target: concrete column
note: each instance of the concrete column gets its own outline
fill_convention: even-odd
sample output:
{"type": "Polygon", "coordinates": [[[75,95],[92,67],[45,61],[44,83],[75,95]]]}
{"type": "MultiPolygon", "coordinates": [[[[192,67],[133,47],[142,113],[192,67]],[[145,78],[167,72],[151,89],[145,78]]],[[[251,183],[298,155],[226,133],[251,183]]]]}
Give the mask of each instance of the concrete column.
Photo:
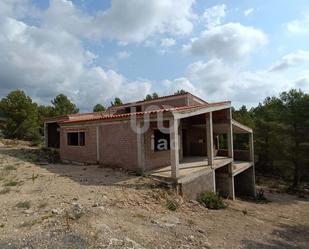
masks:
{"type": "Polygon", "coordinates": [[[208,165],[213,166],[214,162],[214,158],[213,141],[213,127],[212,116],[212,112],[210,112],[207,117],[206,115],[206,120],[207,138],[207,151],[208,165]]]}
{"type": "Polygon", "coordinates": [[[256,197],[256,189],[255,174],[255,170],[254,153],[254,144],[253,133],[249,133],[249,144],[250,156],[250,160],[251,160],[253,164],[252,169],[252,182],[253,192],[253,196],[256,197]]]}
{"type": "Polygon", "coordinates": [[[96,129],[96,159],[99,164],[100,161],[100,153],[99,138],[99,126],[97,126],[96,129]]]}
{"type": "Polygon", "coordinates": [[[137,123],[137,150],[138,162],[139,170],[141,174],[144,174],[145,170],[145,148],[144,137],[144,133],[141,133],[142,124],[141,120],[138,120],[137,123]]]}
{"type": "Polygon", "coordinates": [[[250,161],[254,162],[254,146],[253,137],[253,133],[249,133],[249,147],[250,157],[250,161]]]}
{"type": "Polygon", "coordinates": [[[44,139],[45,147],[48,147],[48,124],[46,123],[44,123],[44,139]]]}
{"type": "Polygon", "coordinates": [[[233,165],[231,162],[228,166],[228,183],[229,195],[230,199],[235,200],[235,187],[234,182],[233,169],[233,165]]]}
{"type": "Polygon", "coordinates": [[[230,107],[229,112],[229,125],[227,135],[227,139],[228,153],[228,157],[232,158],[234,157],[233,154],[233,135],[232,118],[232,111],[230,107]]]}
{"type": "Polygon", "coordinates": [[[177,119],[172,118],[171,120],[170,118],[170,142],[171,162],[171,176],[176,182],[179,176],[179,141],[178,130],[179,120],[177,119]]]}

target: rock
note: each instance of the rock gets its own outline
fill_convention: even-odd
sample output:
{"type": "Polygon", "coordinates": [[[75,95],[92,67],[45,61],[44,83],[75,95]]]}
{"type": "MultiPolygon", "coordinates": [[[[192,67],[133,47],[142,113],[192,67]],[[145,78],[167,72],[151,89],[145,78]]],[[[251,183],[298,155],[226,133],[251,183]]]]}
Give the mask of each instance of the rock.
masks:
{"type": "Polygon", "coordinates": [[[82,210],[82,205],[80,203],[74,202],[72,204],[73,209],[78,211],[82,210]]]}
{"type": "Polygon", "coordinates": [[[168,216],[164,216],[158,219],[159,220],[155,220],[152,222],[162,227],[174,227],[179,224],[180,224],[180,222],[179,218],[175,216],[167,215],[168,216]]]}
{"type": "Polygon", "coordinates": [[[134,241],[128,238],[125,238],[125,243],[126,241],[125,245],[126,243],[126,248],[139,249],[143,249],[145,248],[141,246],[141,245],[134,241]]]}
{"type": "Polygon", "coordinates": [[[61,215],[62,214],[62,210],[61,210],[57,208],[51,210],[52,214],[61,215]]]}
{"type": "Polygon", "coordinates": [[[24,210],[23,213],[27,215],[33,214],[35,212],[33,210],[29,209],[28,210],[24,210]]]}

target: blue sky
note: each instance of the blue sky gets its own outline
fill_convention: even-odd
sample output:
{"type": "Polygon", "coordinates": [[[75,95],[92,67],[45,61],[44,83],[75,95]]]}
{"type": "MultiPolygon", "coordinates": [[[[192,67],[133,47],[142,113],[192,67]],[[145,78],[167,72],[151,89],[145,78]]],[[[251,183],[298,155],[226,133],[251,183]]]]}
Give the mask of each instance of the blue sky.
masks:
{"type": "Polygon", "coordinates": [[[250,106],[255,105],[269,95],[274,95],[292,88],[298,88],[309,92],[309,5],[308,1],[226,1],[162,0],[115,0],[109,1],[87,0],[70,1],[66,0],[2,0],[0,6],[0,97],[17,88],[23,89],[36,101],[46,104],[57,94],[61,92],[67,95],[84,111],[90,111],[95,103],[107,104],[117,95],[125,101],[133,101],[142,98],[148,93],[157,92],[161,95],[170,94],[179,89],[184,89],[209,101],[232,100],[234,106],[238,107],[243,104],[250,106]]]}

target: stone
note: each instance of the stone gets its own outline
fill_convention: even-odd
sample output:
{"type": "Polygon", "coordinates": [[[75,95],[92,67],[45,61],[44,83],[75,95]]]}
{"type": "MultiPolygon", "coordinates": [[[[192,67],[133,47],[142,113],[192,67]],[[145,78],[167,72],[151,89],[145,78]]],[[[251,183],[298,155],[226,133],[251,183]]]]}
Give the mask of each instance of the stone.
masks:
{"type": "Polygon", "coordinates": [[[162,227],[174,227],[179,224],[180,224],[180,221],[178,217],[170,215],[166,215],[168,216],[164,216],[158,219],[159,220],[155,220],[152,222],[162,227]]]}
{"type": "Polygon", "coordinates": [[[61,215],[62,214],[62,210],[61,210],[57,208],[51,210],[52,214],[61,215]]]}

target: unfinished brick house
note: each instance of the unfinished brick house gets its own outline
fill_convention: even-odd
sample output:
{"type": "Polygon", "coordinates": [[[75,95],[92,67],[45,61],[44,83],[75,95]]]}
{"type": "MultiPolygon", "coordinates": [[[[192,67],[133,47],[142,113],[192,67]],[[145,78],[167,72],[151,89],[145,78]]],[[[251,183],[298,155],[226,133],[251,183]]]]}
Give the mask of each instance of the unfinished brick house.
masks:
{"type": "Polygon", "coordinates": [[[144,101],[140,101],[111,107],[105,112],[67,115],[46,120],[45,125],[45,142],[47,147],[59,148],[61,160],[71,162],[78,162],[88,164],[100,164],[107,167],[119,167],[145,174],[164,182],[174,184],[183,196],[190,199],[195,198],[203,191],[216,191],[233,199],[238,195],[248,195],[255,196],[255,181],[253,143],[253,133],[251,129],[237,122],[232,119],[231,102],[225,102],[209,103],[189,93],[185,93],[144,101]],[[240,134],[247,139],[247,150],[237,150],[233,148],[233,137],[240,134]]]}

